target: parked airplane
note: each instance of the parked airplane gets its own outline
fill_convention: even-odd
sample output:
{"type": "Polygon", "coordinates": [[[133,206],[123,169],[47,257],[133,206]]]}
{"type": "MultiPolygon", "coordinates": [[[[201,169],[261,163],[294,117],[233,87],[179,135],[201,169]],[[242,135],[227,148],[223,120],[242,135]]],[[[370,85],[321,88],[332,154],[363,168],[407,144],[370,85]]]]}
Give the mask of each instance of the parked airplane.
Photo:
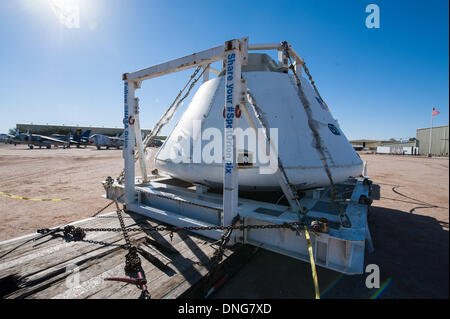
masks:
{"type": "Polygon", "coordinates": [[[151,146],[154,147],[159,147],[163,145],[163,141],[160,140],[155,138],[152,143],[151,146]]]}
{"type": "Polygon", "coordinates": [[[0,142],[4,142],[6,144],[11,143],[11,139],[15,136],[8,134],[0,134],[0,142]]]}
{"type": "MultiPolygon", "coordinates": [[[[124,139],[123,134],[119,136],[112,137],[99,134],[93,134],[89,139],[90,144],[96,146],[99,151],[102,147],[106,147],[106,149],[109,149],[110,147],[114,147],[118,149],[124,144],[124,139]]],[[[155,139],[152,144],[151,146],[158,147],[160,147],[163,143],[160,139],[155,139]]],[[[145,134],[143,134],[143,139],[145,136],[145,134]]]]}
{"type": "Polygon", "coordinates": [[[95,134],[90,137],[89,138],[89,143],[96,146],[99,151],[102,147],[106,147],[106,149],[109,149],[110,147],[114,147],[118,149],[122,146],[123,146],[124,142],[123,134],[120,136],[112,137],[104,135],[99,134],[95,134]]]}
{"type": "Polygon", "coordinates": [[[85,147],[90,144],[89,139],[91,131],[92,130],[86,130],[83,134],[81,128],[77,128],[74,136],[72,136],[70,140],[71,144],[75,144],[78,148],[82,145],[86,146],[85,147]]]}
{"type": "Polygon", "coordinates": [[[29,133],[29,132],[21,134],[17,129],[16,135],[10,138],[11,143],[15,144],[27,144],[30,149],[33,149],[35,145],[40,148],[44,146],[49,149],[53,146],[63,146],[63,148],[69,147],[70,143],[69,141],[64,140],[48,136],[33,134],[29,133]]]}
{"type": "Polygon", "coordinates": [[[72,145],[76,145],[78,149],[82,145],[86,146],[90,144],[88,139],[91,132],[91,130],[87,130],[83,133],[81,128],[77,128],[75,135],[70,134],[66,135],[60,134],[51,134],[50,137],[53,138],[70,142],[67,146],[68,149],[72,145]]]}

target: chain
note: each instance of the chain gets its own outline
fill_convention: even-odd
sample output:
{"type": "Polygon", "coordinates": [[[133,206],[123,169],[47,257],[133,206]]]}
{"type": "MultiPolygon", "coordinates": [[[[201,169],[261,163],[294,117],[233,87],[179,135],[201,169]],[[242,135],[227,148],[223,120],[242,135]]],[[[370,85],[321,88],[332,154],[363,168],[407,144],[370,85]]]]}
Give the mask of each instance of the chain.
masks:
{"type": "MultiPolygon", "coordinates": [[[[302,66],[315,92],[321,101],[321,102],[325,104],[325,105],[329,110],[328,106],[321,96],[317,88],[310,72],[307,66],[305,61],[302,61],[302,66]]],[[[282,43],[283,49],[286,56],[290,61],[290,65],[289,67],[293,72],[293,73],[296,78],[297,81],[298,77],[296,73],[295,68],[293,64],[289,53],[289,49],[288,45],[286,41],[285,41],[283,42],[282,43]]],[[[297,84],[300,85],[298,81],[297,84]]]]}
{"type": "Polygon", "coordinates": [[[131,243],[129,237],[128,231],[125,225],[122,214],[122,210],[119,206],[117,200],[114,200],[116,206],[116,210],[118,218],[120,225],[120,229],[123,233],[123,234],[125,241],[125,247],[128,249],[132,248],[131,247],[131,243]]]}
{"type": "Polygon", "coordinates": [[[141,232],[150,231],[159,232],[168,231],[172,234],[176,232],[189,231],[225,230],[226,233],[235,230],[267,229],[290,229],[293,231],[297,231],[300,226],[309,226],[302,222],[286,222],[282,224],[266,224],[236,225],[236,222],[226,226],[170,226],[172,225],[164,226],[160,225],[156,226],[138,227],[126,227],[124,224],[123,217],[121,211],[123,210],[118,210],[119,221],[122,227],[97,228],[66,226],[64,228],[50,229],[39,229],[37,233],[44,234],[48,234],[63,231],[67,235],[74,237],[80,238],[80,236],[76,236],[76,234],[85,234],[82,236],[84,239],[86,232],[123,232],[126,243],[125,249],[132,245],[129,236],[129,232],[141,232]]]}
{"type": "MultiPolygon", "coordinates": [[[[100,209],[94,214],[90,217],[95,217],[102,212],[107,208],[113,204],[114,202],[115,201],[111,201],[111,202],[107,204],[107,205],[100,209]]],[[[108,176],[106,180],[108,182],[111,184],[113,183],[113,182],[112,178],[108,176]]],[[[120,196],[117,198],[119,199],[124,195],[120,196]]]]}
{"type": "MultiPolygon", "coordinates": [[[[312,132],[317,146],[318,152],[324,165],[324,168],[331,185],[330,202],[330,207],[331,211],[334,211],[334,207],[335,199],[337,192],[332,176],[331,172],[329,168],[318,131],[310,124],[310,128],[312,132]]],[[[282,44],[284,53],[288,59],[290,63],[289,67],[292,71],[299,91],[299,96],[301,100],[307,114],[308,118],[312,118],[309,102],[304,94],[302,89],[300,80],[294,67],[292,59],[289,53],[288,43],[285,40],[282,44]]],[[[305,62],[303,62],[303,66],[306,73],[316,93],[322,102],[326,105],[326,104],[321,97],[313,80],[308,68],[306,66],[305,62]]]]}
{"type": "Polygon", "coordinates": [[[321,96],[316,86],[314,81],[313,80],[309,70],[307,67],[305,62],[303,62],[303,68],[304,70],[306,75],[307,75],[310,82],[313,87],[315,92],[319,98],[329,111],[329,107],[328,106],[321,96]]]}
{"type": "MultiPolygon", "coordinates": [[[[197,67],[193,74],[190,77],[188,81],[184,87],[179,93],[160,119],[158,121],[153,128],[150,135],[145,138],[143,142],[144,146],[144,153],[159,133],[163,126],[167,124],[171,120],[175,113],[178,108],[181,104],[189,95],[191,91],[195,85],[202,76],[207,69],[208,71],[209,63],[203,70],[197,78],[195,78],[199,72],[202,68],[201,66],[197,67]],[[179,99],[180,97],[187,87],[188,87],[187,91],[181,99],[179,99]],[[170,114],[170,112],[173,108],[173,110],[170,114]]],[[[119,184],[123,183],[125,173],[123,169],[116,179],[119,184]]],[[[137,153],[135,156],[135,161],[139,158],[137,153]]]]}
{"type": "MultiPolygon", "coordinates": [[[[223,248],[226,246],[230,239],[233,230],[237,222],[239,221],[240,217],[239,215],[236,215],[233,220],[230,226],[222,236],[220,242],[218,249],[215,252],[212,258],[213,264],[214,265],[210,268],[213,269],[222,260],[225,249],[223,248]]],[[[212,270],[210,270],[211,274],[212,270]]]]}
{"type": "Polygon", "coordinates": [[[129,236],[128,230],[125,225],[123,218],[122,211],[119,206],[117,198],[114,199],[114,200],[120,225],[120,228],[123,234],[125,241],[125,248],[129,250],[125,257],[125,266],[124,268],[125,272],[131,273],[133,272],[137,273],[138,279],[135,284],[140,288],[145,299],[150,299],[150,295],[146,286],[147,281],[143,274],[143,270],[141,266],[141,260],[138,254],[138,249],[136,246],[132,246],[129,236]]]}
{"type": "Polygon", "coordinates": [[[84,239],[85,235],[86,235],[83,229],[79,227],[71,226],[73,225],[67,225],[69,226],[65,226],[63,230],[64,235],[66,238],[70,237],[74,240],[76,241],[84,239]]]}
{"type": "MultiPolygon", "coordinates": [[[[172,233],[176,232],[185,231],[195,231],[218,230],[238,230],[261,229],[290,229],[296,231],[298,226],[306,226],[303,222],[288,222],[281,224],[266,224],[244,225],[213,226],[185,226],[181,227],[177,226],[162,226],[140,227],[134,227],[126,228],[127,232],[155,231],[168,231],[172,233]]],[[[121,232],[123,228],[81,228],[86,232],[121,232]]]]}
{"type": "Polygon", "coordinates": [[[151,135],[147,136],[149,137],[144,140],[144,151],[151,144],[154,139],[159,133],[162,127],[170,121],[178,108],[181,104],[189,95],[191,91],[197,82],[208,68],[209,67],[205,67],[198,77],[195,78],[198,73],[202,67],[198,66],[183,89],[179,93],[175,99],[163,115],[160,120],[156,123],[154,127],[151,131],[151,135]],[[191,81],[192,81],[187,91],[184,96],[180,100],[179,98],[191,81]],[[172,108],[174,109],[172,113],[168,115],[172,108]]]}
{"type": "Polygon", "coordinates": [[[50,235],[55,234],[59,232],[63,232],[65,238],[69,240],[71,240],[78,241],[83,240],[86,235],[84,229],[80,227],[76,227],[72,225],[66,225],[68,226],[52,229],[46,228],[37,230],[37,233],[42,234],[32,240],[34,241],[50,235]]]}
{"type": "Polygon", "coordinates": [[[141,267],[141,261],[137,253],[138,253],[136,246],[132,246],[129,236],[128,230],[125,225],[122,214],[122,209],[120,209],[117,199],[114,200],[116,206],[116,210],[118,218],[120,225],[120,230],[123,234],[125,242],[125,249],[129,250],[125,258],[125,272],[139,272],[141,267]]]}
{"type": "MultiPolygon", "coordinates": [[[[125,258],[125,272],[133,272],[137,273],[138,278],[107,278],[104,280],[109,280],[134,283],[142,292],[142,296],[146,299],[150,299],[151,297],[147,287],[147,281],[143,275],[140,258],[138,252],[142,254],[139,248],[132,246],[128,232],[159,231],[170,231],[170,238],[173,239],[173,233],[182,231],[221,230],[226,230],[221,237],[219,246],[211,259],[211,266],[207,276],[211,281],[211,275],[224,257],[225,247],[229,241],[233,230],[268,229],[290,229],[299,235],[301,225],[304,229],[308,229],[306,225],[302,222],[292,222],[280,224],[275,224],[237,225],[237,222],[241,219],[239,215],[235,216],[231,224],[227,226],[185,226],[181,227],[175,226],[160,226],[162,225],[147,227],[134,227],[126,228],[122,214],[123,210],[119,206],[117,200],[113,200],[116,205],[120,228],[86,228],[76,227],[69,225],[63,228],[38,230],[42,237],[52,234],[59,231],[63,231],[66,238],[68,237],[74,240],[83,240],[87,232],[122,232],[126,243],[122,247],[129,250],[125,258]]],[[[314,229],[311,229],[315,234],[314,229]]]]}

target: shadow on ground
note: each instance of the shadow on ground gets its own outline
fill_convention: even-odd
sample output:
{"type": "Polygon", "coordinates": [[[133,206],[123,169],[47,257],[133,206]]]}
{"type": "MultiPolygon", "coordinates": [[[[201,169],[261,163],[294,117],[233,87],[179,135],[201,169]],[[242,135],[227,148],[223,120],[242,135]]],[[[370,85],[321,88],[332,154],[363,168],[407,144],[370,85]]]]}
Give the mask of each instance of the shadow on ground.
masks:
{"type": "MultiPolygon", "coordinates": [[[[369,214],[369,222],[375,250],[372,254],[366,251],[365,264],[376,264],[380,267],[381,277],[381,289],[367,289],[365,283],[367,274],[348,276],[326,269],[318,267],[319,287],[323,298],[449,298],[449,240],[448,225],[428,216],[417,215],[401,211],[379,207],[372,207],[369,214]]],[[[216,293],[211,297],[216,298],[314,298],[314,289],[311,274],[310,264],[271,252],[260,250],[250,262],[238,273],[233,277],[216,293]]]]}

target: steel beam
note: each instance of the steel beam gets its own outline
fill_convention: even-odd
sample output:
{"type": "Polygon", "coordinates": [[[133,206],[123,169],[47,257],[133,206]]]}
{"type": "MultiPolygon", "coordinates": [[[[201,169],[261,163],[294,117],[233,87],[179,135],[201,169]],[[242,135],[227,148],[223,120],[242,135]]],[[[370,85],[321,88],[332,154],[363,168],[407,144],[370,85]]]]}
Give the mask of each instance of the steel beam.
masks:
{"type": "Polygon", "coordinates": [[[132,81],[124,81],[124,116],[123,120],[124,126],[124,143],[123,150],[124,166],[125,202],[128,205],[135,202],[135,162],[134,158],[135,144],[135,132],[134,128],[135,120],[135,83],[132,81]]]}
{"type": "Polygon", "coordinates": [[[142,179],[143,184],[148,182],[148,176],[145,161],[145,155],[143,143],[142,139],[140,123],[139,108],[139,99],[135,97],[135,120],[134,127],[135,129],[136,143],[138,150],[138,158],[140,166],[142,179]]]}
{"type": "Polygon", "coordinates": [[[240,44],[238,40],[232,40],[225,43],[226,50],[225,53],[225,97],[224,128],[224,164],[223,187],[223,208],[222,225],[230,225],[235,216],[238,214],[238,170],[236,158],[236,141],[235,128],[239,127],[239,118],[238,113],[242,108],[240,107],[241,89],[241,69],[243,54],[240,44]]]}
{"type": "Polygon", "coordinates": [[[141,81],[176,72],[188,69],[196,66],[209,64],[223,59],[225,50],[224,44],[220,46],[206,50],[173,60],[157,65],[131,73],[127,73],[123,75],[123,80],[133,81],[141,81]]]}
{"type": "Polygon", "coordinates": [[[248,50],[250,51],[257,50],[278,50],[282,47],[280,43],[275,43],[273,44],[252,44],[248,46],[248,50]]]}

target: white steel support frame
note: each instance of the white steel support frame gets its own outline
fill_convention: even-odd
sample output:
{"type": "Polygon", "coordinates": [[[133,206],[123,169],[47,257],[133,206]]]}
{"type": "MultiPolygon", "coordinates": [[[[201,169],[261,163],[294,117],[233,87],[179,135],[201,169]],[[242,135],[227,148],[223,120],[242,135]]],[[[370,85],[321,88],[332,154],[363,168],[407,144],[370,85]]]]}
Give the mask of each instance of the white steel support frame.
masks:
{"type": "MultiPolygon", "coordinates": [[[[223,45],[164,63],[131,73],[123,74],[124,88],[124,146],[123,150],[124,164],[124,176],[125,196],[124,201],[127,206],[136,205],[135,164],[135,144],[137,144],[140,165],[143,181],[147,182],[147,174],[140,128],[138,99],[135,98],[135,90],[140,87],[142,81],[153,78],[199,66],[208,69],[203,78],[203,82],[209,81],[209,71],[218,75],[219,71],[207,66],[211,63],[226,59],[228,53],[235,55],[233,74],[234,78],[229,82],[235,86],[233,97],[232,104],[239,100],[241,92],[240,88],[241,68],[242,63],[246,63],[248,56],[248,38],[228,41],[223,45]]],[[[224,191],[224,204],[223,223],[229,223],[237,213],[237,194],[238,190],[237,183],[237,168],[235,156],[231,155],[233,168],[230,176],[225,176],[225,169],[224,172],[224,185],[228,185],[231,191],[224,191]]],[[[235,138],[233,138],[231,143],[232,154],[236,154],[235,149],[235,138]]],[[[238,123],[238,119],[233,119],[232,122],[233,127],[237,127],[238,123]]]]}
{"type": "Polygon", "coordinates": [[[203,83],[207,82],[210,78],[209,77],[210,69],[209,65],[205,67],[203,67],[205,70],[203,74],[202,83],[203,83]]]}
{"type": "Polygon", "coordinates": [[[125,202],[127,205],[135,202],[135,162],[134,158],[135,148],[135,131],[134,127],[135,121],[135,90],[138,85],[136,81],[125,80],[124,85],[124,116],[123,120],[124,126],[124,144],[123,148],[124,166],[125,202]]]}
{"type": "MultiPolygon", "coordinates": [[[[239,212],[242,225],[271,224],[278,224],[295,221],[303,216],[297,213],[301,210],[300,201],[284,169],[275,144],[271,140],[269,124],[246,87],[246,81],[241,76],[241,67],[247,63],[249,50],[278,50],[278,63],[280,67],[288,67],[289,63],[282,44],[248,45],[248,38],[228,41],[223,45],[141,70],[123,75],[124,87],[124,185],[116,184],[112,187],[105,187],[108,198],[116,198],[116,187],[121,195],[127,209],[172,225],[182,227],[188,226],[201,227],[219,225],[230,225],[239,212]],[[204,67],[203,83],[209,80],[209,72],[219,75],[220,71],[212,68],[210,64],[221,60],[225,69],[224,131],[223,186],[223,205],[217,204],[220,200],[220,195],[205,192],[200,185],[196,191],[202,196],[192,196],[192,191],[160,183],[156,180],[145,184],[147,176],[143,146],[140,129],[138,100],[135,96],[135,90],[140,88],[142,81],[195,67],[204,67]],[[255,208],[265,207],[270,210],[279,210],[277,204],[270,204],[241,198],[238,207],[238,169],[236,153],[236,129],[239,125],[241,111],[245,117],[250,127],[259,133],[258,125],[263,129],[263,137],[258,136],[258,147],[270,146],[270,163],[278,162],[278,166],[275,174],[292,211],[284,210],[280,218],[258,212],[255,208]],[[136,185],[135,170],[135,160],[137,156],[145,185],[136,185]],[[171,189],[181,194],[179,198],[174,198],[171,189]]],[[[369,197],[369,185],[360,178],[355,184],[351,199],[346,209],[346,215],[351,217],[352,229],[332,230],[327,234],[313,235],[311,242],[314,256],[318,265],[348,274],[362,273],[365,241],[372,247],[366,219],[367,205],[358,203],[362,195],[369,197]]],[[[309,249],[306,238],[288,230],[272,229],[264,232],[250,231],[234,231],[229,243],[238,241],[251,244],[309,262],[309,249]]],[[[296,71],[299,77],[303,70],[304,62],[288,43],[289,55],[293,60],[296,71]]],[[[225,230],[217,229],[212,228],[193,231],[210,238],[219,239],[223,236],[225,230]]],[[[310,206],[309,216],[327,216],[338,223],[340,217],[310,206]]],[[[319,201],[318,196],[313,194],[312,200],[319,201]]],[[[309,196],[302,204],[308,205],[309,196]]]]}
{"type": "MultiPolygon", "coordinates": [[[[123,74],[124,86],[124,146],[123,150],[124,166],[125,205],[131,205],[136,204],[135,165],[135,144],[137,144],[139,161],[143,182],[147,182],[147,174],[140,127],[138,99],[135,98],[135,90],[140,88],[142,81],[199,66],[208,69],[203,78],[203,82],[209,81],[209,71],[218,75],[219,71],[207,66],[211,63],[222,60],[226,69],[225,78],[226,82],[225,91],[225,115],[224,124],[225,128],[224,145],[223,217],[221,222],[225,225],[229,225],[237,214],[238,198],[238,173],[236,153],[236,135],[227,134],[239,126],[238,108],[245,113],[247,119],[249,119],[244,90],[245,82],[241,81],[241,66],[247,63],[249,50],[278,50],[279,66],[287,66],[287,60],[281,44],[264,44],[248,45],[248,38],[242,38],[228,41],[223,45],[134,72],[123,74]]],[[[302,70],[297,68],[305,63],[289,44],[289,53],[294,60],[298,73],[302,70]]],[[[280,185],[285,193],[290,193],[289,184],[278,171],[280,185]]],[[[298,205],[293,195],[287,196],[293,209],[297,211],[298,205]]],[[[256,123],[250,123],[254,128],[256,123]]],[[[274,155],[278,156],[275,149],[274,155]]]]}
{"type": "Polygon", "coordinates": [[[138,149],[139,157],[139,163],[141,171],[142,182],[147,184],[148,180],[148,177],[145,160],[145,156],[142,136],[140,124],[139,109],[139,99],[135,97],[135,104],[134,102],[135,110],[135,124],[134,122],[135,135],[138,149]]]}
{"type": "Polygon", "coordinates": [[[235,128],[239,128],[239,118],[238,111],[243,108],[240,106],[241,88],[241,80],[242,50],[237,40],[233,40],[226,43],[225,58],[225,99],[224,138],[223,151],[224,157],[223,194],[223,210],[222,225],[230,225],[237,214],[238,210],[238,170],[236,158],[236,142],[237,138],[235,134],[235,128]]]}

